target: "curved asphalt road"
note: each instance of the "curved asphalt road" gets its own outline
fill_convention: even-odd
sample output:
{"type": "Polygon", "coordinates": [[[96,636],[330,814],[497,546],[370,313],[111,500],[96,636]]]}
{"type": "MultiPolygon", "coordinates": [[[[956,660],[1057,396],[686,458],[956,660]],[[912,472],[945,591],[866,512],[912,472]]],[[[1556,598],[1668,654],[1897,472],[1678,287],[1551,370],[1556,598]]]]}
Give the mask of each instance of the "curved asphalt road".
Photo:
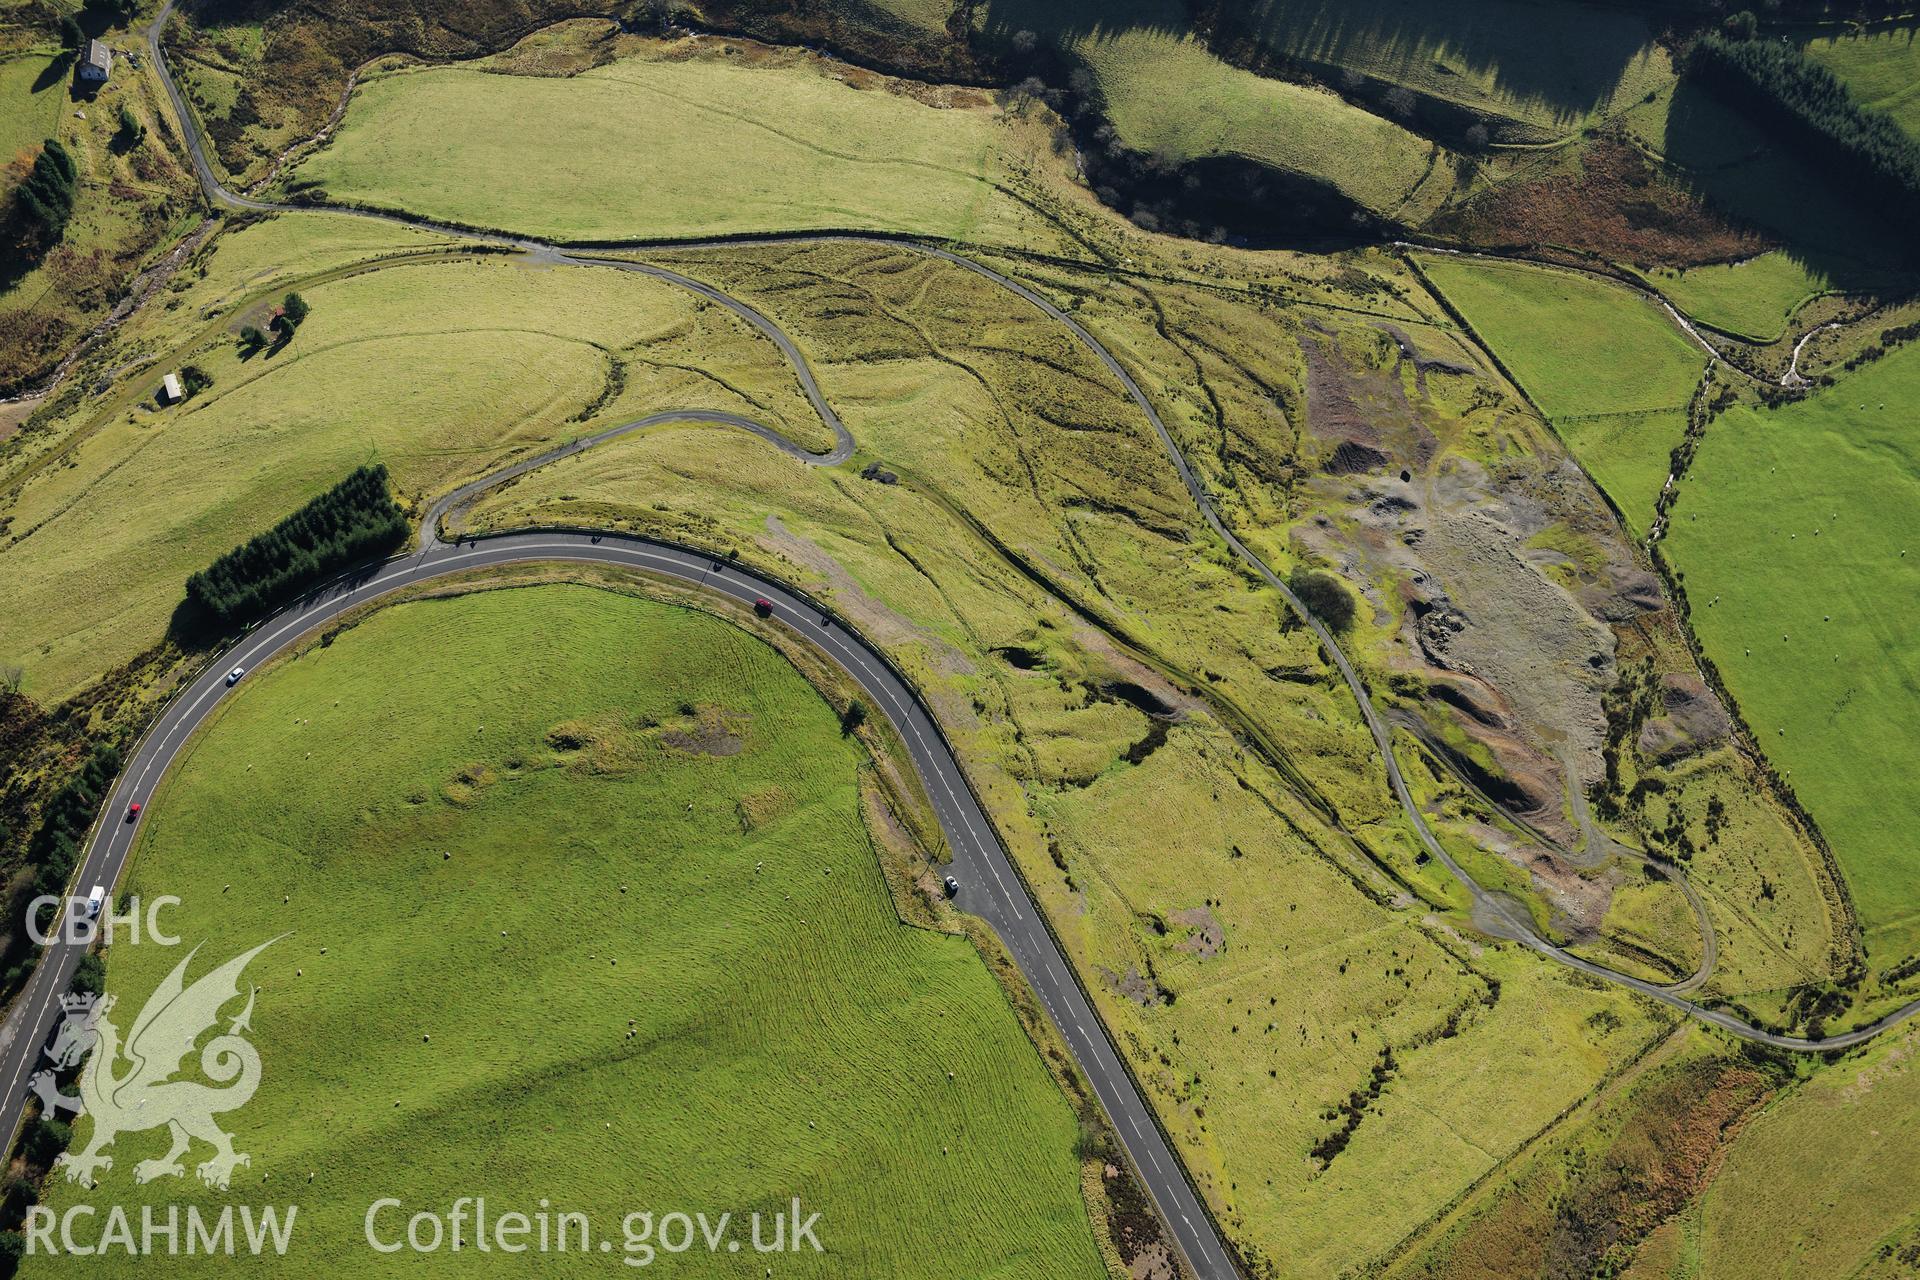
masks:
{"type": "MultiPolygon", "coordinates": [[[[224,672],[234,665],[255,666],[329,618],[396,589],[461,570],[526,561],[591,561],[653,572],[743,601],[766,596],[782,620],[814,643],[864,689],[902,735],[950,844],[962,905],[987,921],[1011,952],[1082,1067],[1184,1254],[1201,1277],[1230,1277],[1237,1273],[1196,1193],[1024,887],[937,725],[904,681],[864,640],[782,585],[693,550],[625,535],[527,533],[450,546],[437,538],[438,518],[486,488],[592,444],[663,422],[699,420],[745,428],[809,463],[835,463],[851,455],[853,441],[821,393],[805,360],[779,327],[747,305],[704,283],[656,266],[578,255],[533,239],[470,231],[396,214],[344,211],[524,251],[550,260],[636,271],[691,290],[741,315],[783,351],[837,445],[825,455],[809,454],[762,425],[736,415],[690,410],[654,415],[535,457],[448,494],[433,510],[419,551],[324,588],[260,626],[214,663],[163,711],[118,779],[76,878],[78,890],[115,882],[132,844],[135,827],[120,820],[129,801],[148,796],[175,752],[225,691],[224,672]]],[[[842,233],[814,239],[876,242],[942,259],[1006,289],[1066,328],[1117,379],[1151,426],[1208,526],[1303,618],[1352,691],[1383,759],[1392,790],[1424,846],[1468,890],[1479,924],[1568,967],[1640,992],[1734,1035],[1783,1049],[1823,1051],[1849,1048],[1920,1012],[1920,1000],[1853,1032],[1815,1041],[1769,1033],[1723,1011],[1702,1007],[1675,991],[1574,956],[1539,936],[1523,913],[1473,880],[1433,835],[1398,766],[1388,727],[1343,649],[1270,567],[1229,530],[1174,438],[1139,386],[1110,352],[1073,317],[1030,288],[976,261],[932,245],[842,233]]],[[[0,1079],[7,1081],[0,1119],[11,1132],[24,1110],[23,1089],[84,947],[57,944],[49,949],[0,1037],[0,1079]]],[[[208,198],[231,208],[298,212],[298,208],[235,196],[223,187],[206,160],[196,123],[166,67],[158,42],[171,2],[148,30],[148,44],[208,198]]]]}
{"type": "MultiPolygon", "coordinates": [[[[664,576],[750,606],[760,596],[773,602],[773,617],[826,654],[853,679],[900,733],[952,851],[951,873],[963,884],[957,903],[986,921],[1007,947],[1086,1075],[1195,1272],[1208,1280],[1228,1280],[1237,1274],[1198,1198],[1066,960],[1056,946],[934,719],[902,678],[868,643],[805,598],[769,579],[693,550],[620,534],[525,533],[450,544],[439,540],[430,527],[425,548],[337,581],[273,616],[224,653],[163,709],[114,784],[76,880],[81,889],[116,883],[139,828],[123,819],[129,802],[147,800],[179,750],[223,697],[244,690],[245,682],[229,690],[224,674],[237,664],[252,670],[327,621],[389,593],[460,571],[525,562],[577,562],[623,567],[664,576]]],[[[1,1124],[11,1133],[24,1109],[26,1081],[43,1063],[40,1051],[84,946],[51,946],[15,1011],[14,1034],[0,1055],[5,1091],[1,1124]]]]}
{"type": "MultiPolygon", "coordinates": [[[[902,677],[861,637],[782,584],[694,550],[621,534],[529,533],[449,545],[438,537],[441,518],[486,490],[556,459],[631,432],[678,420],[718,423],[746,430],[811,465],[836,465],[851,456],[855,442],[821,392],[805,359],[787,335],[753,308],[703,283],[651,265],[602,259],[594,264],[646,274],[700,294],[740,315],[780,348],[836,444],[825,454],[812,454],[760,423],[733,413],[685,409],[651,415],[526,459],[447,494],[430,511],[415,553],[337,580],[268,619],[211,663],[160,712],[111,789],[74,881],[82,897],[94,884],[114,887],[133,845],[138,825],[123,820],[129,803],[149,797],[174,756],[228,690],[224,674],[236,665],[253,669],[327,621],[390,592],[456,572],[515,563],[569,561],[617,566],[659,574],[749,605],[762,596],[774,604],[774,615],[841,667],[896,727],[952,851],[950,871],[962,885],[957,903],[992,927],[1051,1018],[1106,1112],[1179,1251],[1202,1280],[1237,1280],[1239,1273],[1183,1167],[1044,922],[934,719],[902,677]]],[[[27,1080],[45,1064],[41,1049],[60,1017],[59,996],[67,991],[86,946],[50,945],[0,1033],[0,1128],[13,1135],[25,1113],[27,1080]]],[[[277,209],[224,191],[208,164],[194,122],[160,54],[159,35],[173,5],[167,4],[148,31],[149,47],[208,197],[236,208],[277,209]]],[[[553,259],[588,264],[541,243],[441,229],[553,259]]]]}

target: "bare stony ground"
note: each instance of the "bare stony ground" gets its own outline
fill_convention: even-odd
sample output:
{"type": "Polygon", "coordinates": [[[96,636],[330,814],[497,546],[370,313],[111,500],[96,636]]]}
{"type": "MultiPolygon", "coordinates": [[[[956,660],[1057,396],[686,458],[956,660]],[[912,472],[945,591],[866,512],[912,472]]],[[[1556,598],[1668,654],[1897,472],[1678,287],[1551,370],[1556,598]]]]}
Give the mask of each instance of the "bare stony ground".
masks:
{"type": "MultiPolygon", "coordinates": [[[[1319,458],[1311,493],[1316,515],[1294,533],[1302,549],[1329,562],[1362,591],[1378,625],[1399,619],[1389,665],[1421,676],[1436,723],[1450,721],[1489,753],[1499,768],[1479,779],[1483,791],[1563,846],[1577,847],[1587,835],[1579,793],[1604,776],[1605,694],[1618,681],[1615,628],[1667,606],[1658,578],[1637,563],[1627,537],[1587,478],[1550,437],[1540,434],[1531,450],[1514,445],[1526,433],[1493,431],[1499,448],[1474,454],[1447,444],[1457,427],[1430,397],[1475,375],[1456,365],[1420,360],[1405,335],[1384,331],[1376,353],[1310,330],[1300,341],[1307,368],[1309,424],[1319,458]]],[[[1582,879],[1570,860],[1483,833],[1490,845],[1533,874],[1563,924],[1577,934],[1605,915],[1610,877],[1582,879]]],[[[1726,716],[1704,684],[1691,676],[1668,681],[1665,714],[1648,726],[1646,746],[1654,754],[1682,754],[1725,734],[1726,716]]]]}

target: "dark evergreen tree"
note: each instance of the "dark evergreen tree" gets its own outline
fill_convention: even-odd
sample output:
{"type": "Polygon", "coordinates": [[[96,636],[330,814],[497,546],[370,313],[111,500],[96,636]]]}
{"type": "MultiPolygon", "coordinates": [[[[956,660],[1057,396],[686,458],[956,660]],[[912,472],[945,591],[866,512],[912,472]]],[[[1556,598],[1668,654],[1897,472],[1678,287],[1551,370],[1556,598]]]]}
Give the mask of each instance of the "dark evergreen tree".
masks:
{"type": "Polygon", "coordinates": [[[1692,78],[1736,106],[1751,112],[1798,144],[1809,157],[1860,193],[1888,220],[1907,227],[1920,217],[1920,146],[1887,115],[1861,107],[1841,81],[1796,45],[1770,39],[1733,39],[1710,34],[1697,41],[1688,66],[1692,78]]]}
{"type": "Polygon", "coordinates": [[[265,612],[294,597],[339,570],[386,553],[409,535],[409,524],[391,498],[385,466],[364,466],[272,528],[229,552],[187,581],[188,599],[221,625],[230,625],[265,612]]]}
{"type": "Polygon", "coordinates": [[[13,217],[17,225],[16,235],[26,250],[35,254],[60,241],[74,206],[77,183],[77,168],[64,147],[56,139],[47,139],[28,175],[16,191],[13,217]]]}

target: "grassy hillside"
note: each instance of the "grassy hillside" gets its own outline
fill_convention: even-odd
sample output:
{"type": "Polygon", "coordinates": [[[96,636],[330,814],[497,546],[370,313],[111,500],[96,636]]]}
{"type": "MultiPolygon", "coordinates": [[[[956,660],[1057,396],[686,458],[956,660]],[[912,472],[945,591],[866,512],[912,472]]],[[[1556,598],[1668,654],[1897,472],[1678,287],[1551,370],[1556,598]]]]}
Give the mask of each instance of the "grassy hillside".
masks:
{"type": "Polygon", "coordinates": [[[1847,280],[1862,274],[1869,285],[1904,254],[1881,220],[1810,160],[1691,81],[1684,80],[1625,112],[1625,126],[1635,139],[1663,159],[1673,177],[1724,214],[1776,237],[1796,256],[1833,278],[1847,280]]]}
{"type": "MultiPolygon", "coordinates": [[[[42,43],[0,59],[0,211],[11,208],[13,189],[28,172],[45,139],[59,140],[79,170],[74,212],[59,242],[33,258],[0,254],[0,397],[35,382],[117,302],[138,271],[190,226],[196,208],[190,178],[172,152],[152,82],[123,59],[116,61],[111,80],[92,95],[75,95],[71,61],[53,59],[54,47],[42,43]],[[141,142],[121,135],[119,112],[124,108],[147,130],[141,142]]],[[[127,33],[109,31],[107,42],[122,53],[136,44],[127,33]]],[[[23,33],[10,31],[0,14],[0,49],[23,33]]],[[[25,38],[43,39],[38,29],[25,38]]]]}
{"type": "MultiPolygon", "coordinates": [[[[784,464],[750,439],[720,435],[706,445],[670,433],[616,443],[487,498],[473,515],[482,528],[539,519],[624,524],[731,549],[828,597],[928,689],[1031,884],[1227,1232],[1283,1275],[1321,1276],[1378,1257],[1636,1051],[1657,1017],[1626,995],[1578,989],[1524,955],[1467,947],[1430,919],[1457,901],[1442,871],[1416,864],[1349,698],[1327,679],[1308,632],[1275,627],[1280,603],[1210,551],[1157,441],[1100,370],[1048,320],[955,268],[868,245],[671,254],[673,264],[743,294],[793,332],[867,455],[901,476],[897,485],[784,464]],[[1343,1149],[1325,1165],[1311,1153],[1345,1123],[1339,1107],[1367,1085],[1388,1046],[1400,1064],[1343,1149]],[[1304,798],[1310,788],[1364,836],[1374,861],[1332,830],[1304,798]],[[1156,717],[1114,692],[1129,683],[1173,711],[1156,717]],[[1258,736],[1283,744],[1284,760],[1250,745],[1258,736]]],[[[1060,296],[1167,394],[1174,414],[1206,394],[1155,330],[1158,317],[1207,356],[1206,385],[1232,406],[1235,437],[1270,447],[1276,388],[1297,405],[1298,311],[1230,302],[1212,290],[1142,289],[1116,276],[1015,267],[1060,296]]]]}
{"type": "Polygon", "coordinates": [[[157,410],[149,396],[163,369],[151,368],[131,387],[146,399],[102,404],[98,430],[73,449],[66,465],[43,468],[2,511],[11,521],[0,555],[15,607],[0,614],[0,652],[26,668],[29,693],[55,699],[160,639],[190,572],[279,519],[363,461],[386,461],[401,492],[434,495],[520,451],[668,407],[726,407],[786,426],[797,438],[819,446],[826,437],[777,351],[732,315],[663,284],[614,270],[534,270],[495,259],[393,267],[306,288],[312,314],[285,350],[242,359],[232,333],[244,321],[263,323],[258,307],[230,313],[165,366],[193,359],[213,377],[213,387],[183,405],[157,410]],[[703,361],[725,371],[722,380],[701,372],[703,361]]]}
{"type": "Polygon", "coordinates": [[[996,185],[1006,179],[1011,126],[982,94],[959,90],[936,106],[891,91],[868,74],[859,88],[821,62],[783,56],[777,65],[743,67],[719,54],[670,61],[656,46],[632,41],[633,55],[569,78],[504,75],[473,67],[443,67],[375,77],[360,87],[335,141],[294,171],[293,183],[318,186],[338,200],[407,209],[423,216],[506,228],[558,239],[682,237],[817,227],[903,231],[962,240],[1019,241],[1029,229],[1030,215],[996,185]]]}
{"type": "Polygon", "coordinates": [[[1920,393],[1920,346],[1906,346],[1800,402],[1772,410],[1737,407],[1710,426],[1687,478],[1671,526],[1669,554],[1685,575],[1694,626],[1766,749],[1820,824],[1849,879],[1875,967],[1887,967],[1920,949],[1920,922],[1913,915],[1920,877],[1909,836],[1920,821],[1920,794],[1909,784],[1920,750],[1920,684],[1908,638],[1920,622],[1920,546],[1900,514],[1920,504],[1915,435],[1907,408],[1920,393]]]}
{"type": "Polygon", "coordinates": [[[1894,26],[1819,37],[1807,42],[1808,53],[1840,77],[1863,106],[1888,113],[1910,133],[1920,136],[1920,29],[1910,26],[1894,26]]]}
{"type": "Polygon", "coordinates": [[[1741,1123],[1764,1102],[1783,1072],[1739,1058],[1704,1033],[1688,1031],[1671,1037],[1602,1090],[1599,1096],[1544,1133],[1541,1140],[1420,1235],[1388,1274],[1408,1280],[1460,1280],[1515,1277],[1626,1276],[1636,1280],[1668,1280],[1697,1273],[1672,1266],[1666,1255],[1672,1214],[1685,1212],[1741,1123]]]}
{"type": "MultiPolygon", "coordinates": [[[[251,1105],[226,1117],[253,1163],[238,1176],[252,1195],[302,1206],[290,1266],[307,1274],[360,1275],[388,1269],[361,1237],[368,1204],[386,1194],[441,1211],[459,1194],[531,1211],[541,1198],[586,1214],[619,1245],[620,1217],[632,1210],[770,1211],[795,1195],[820,1215],[824,1254],[700,1258],[702,1274],[864,1275],[1082,1277],[1103,1275],[1080,1194],[1076,1119],[970,943],[899,923],[860,813],[860,748],[841,734],[834,712],[776,651],[709,616],[586,587],[547,586],[394,606],[288,665],[251,675],[152,802],[126,889],[180,895],[177,928],[209,964],[284,933],[247,972],[261,987],[253,1023],[265,1079],[251,1105]]],[[[133,1186],[132,1163],[165,1149],[164,1132],[121,1136],[99,1194],[58,1182],[53,1202],[226,1202],[191,1179],[133,1186]]],[[[123,946],[110,955],[108,982],[128,1020],[185,949],[123,946]]],[[[89,1259],[27,1268],[27,1276],[125,1273],[89,1259]]]]}
{"type": "Polygon", "coordinates": [[[1636,529],[1644,531],[1669,469],[1669,455],[1684,431],[1684,410],[1704,368],[1705,356],[1660,309],[1628,289],[1572,273],[1458,257],[1421,257],[1422,270],[1494,350],[1636,529]]]}
{"type": "Polygon", "coordinates": [[[1236,36],[1279,65],[1303,68],[1336,83],[1347,74],[1372,78],[1489,117],[1499,135],[1518,142],[1560,136],[1633,100],[1673,76],[1645,21],[1635,14],[1549,0],[1469,0],[1439,8],[1413,0],[1364,0],[1360,3],[1335,3],[1330,0],[1276,0],[1260,4],[1221,3],[1211,6],[1214,26],[1231,41],[1236,36]]]}
{"type": "Polygon", "coordinates": [[[1794,1277],[1860,1275],[1877,1260],[1887,1269],[1872,1273],[1889,1277],[1911,1268],[1906,1247],[1891,1257],[1888,1244],[1910,1243],[1912,1224],[1920,1208],[1920,1160],[1914,1145],[1897,1139],[1920,1106],[1920,1069],[1915,1066],[1916,1033],[1910,1029],[1894,1035],[1786,1093],[1742,1131],[1687,1226],[1695,1246],[1700,1280],[1789,1280],[1794,1277]]]}
{"type": "Polygon", "coordinates": [[[0,156],[9,162],[37,147],[45,137],[52,136],[59,118],[68,83],[49,55],[42,53],[24,53],[0,59],[0,99],[8,103],[8,109],[0,115],[0,156]]]}
{"type": "Polygon", "coordinates": [[[1397,124],[1350,105],[1331,92],[1259,76],[1225,62],[1189,29],[1186,7],[1170,0],[1131,0],[1118,4],[1059,4],[1028,0],[1010,0],[980,7],[978,20],[986,38],[1009,45],[1023,30],[1056,47],[1089,73],[1120,144],[1176,162],[1224,156],[1243,157],[1284,170],[1317,176],[1374,213],[1397,216],[1424,213],[1450,186],[1450,175],[1425,191],[1435,154],[1433,146],[1397,124]]]}

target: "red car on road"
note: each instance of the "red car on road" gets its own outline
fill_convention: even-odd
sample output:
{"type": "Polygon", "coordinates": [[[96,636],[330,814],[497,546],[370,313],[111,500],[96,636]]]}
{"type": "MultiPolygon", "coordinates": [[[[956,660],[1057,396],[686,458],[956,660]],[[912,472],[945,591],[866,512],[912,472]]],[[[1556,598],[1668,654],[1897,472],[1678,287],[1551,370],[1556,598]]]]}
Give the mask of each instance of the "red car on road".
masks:
{"type": "Polygon", "coordinates": [[[761,617],[769,617],[773,609],[773,605],[771,600],[763,596],[756,599],[753,607],[756,614],[761,617]]]}
{"type": "Polygon", "coordinates": [[[126,816],[126,822],[134,822],[138,817],[141,811],[142,807],[141,803],[136,801],[131,803],[128,808],[126,816]]]}

